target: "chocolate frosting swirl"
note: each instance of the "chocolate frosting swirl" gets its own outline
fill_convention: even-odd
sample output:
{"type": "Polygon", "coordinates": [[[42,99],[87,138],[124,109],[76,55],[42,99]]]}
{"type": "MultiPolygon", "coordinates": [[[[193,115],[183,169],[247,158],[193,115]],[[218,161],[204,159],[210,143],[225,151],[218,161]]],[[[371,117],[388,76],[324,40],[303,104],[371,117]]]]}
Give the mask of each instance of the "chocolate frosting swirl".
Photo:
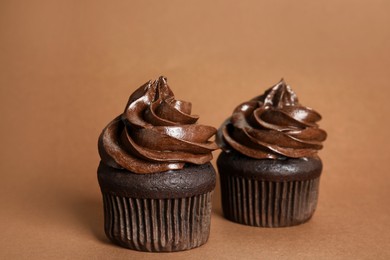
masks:
{"type": "Polygon", "coordinates": [[[295,158],[316,156],[317,151],[323,147],[322,142],[326,139],[327,133],[320,129],[317,123],[321,118],[320,114],[312,109],[299,104],[297,96],[287,84],[282,79],[279,83],[269,89],[262,95],[243,103],[236,108],[230,118],[228,118],[218,131],[217,138],[217,142],[222,149],[226,152],[230,152],[234,150],[249,157],[260,159],[267,158],[274,159],[286,157],[295,158]]]}
{"type": "Polygon", "coordinates": [[[198,116],[191,114],[191,103],[174,99],[174,95],[168,85],[166,77],[161,77],[153,82],[149,81],[134,92],[130,97],[124,112],[108,124],[103,130],[99,138],[98,145],[100,157],[105,164],[114,168],[123,169],[142,174],[159,172],[178,169],[182,169],[186,163],[199,164],[205,164],[212,159],[212,151],[218,148],[215,142],[208,140],[217,132],[214,127],[197,124],[198,116]]]}

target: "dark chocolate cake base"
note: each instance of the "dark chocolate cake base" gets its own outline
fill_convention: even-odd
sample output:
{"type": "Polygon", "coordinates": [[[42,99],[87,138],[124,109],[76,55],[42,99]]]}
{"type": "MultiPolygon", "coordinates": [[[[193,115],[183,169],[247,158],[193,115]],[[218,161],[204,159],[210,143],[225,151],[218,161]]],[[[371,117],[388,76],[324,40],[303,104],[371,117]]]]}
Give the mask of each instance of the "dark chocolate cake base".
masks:
{"type": "Polygon", "coordinates": [[[186,250],[200,246],[207,242],[210,230],[211,206],[211,196],[215,186],[215,172],[211,164],[207,164],[199,166],[189,166],[179,170],[150,174],[136,174],[123,170],[114,169],[101,163],[98,170],[98,177],[103,196],[104,210],[105,233],[110,240],[121,246],[139,251],[160,252],[169,252],[186,250]]]}
{"type": "Polygon", "coordinates": [[[312,216],[316,208],[318,197],[319,183],[322,166],[321,160],[317,157],[293,159],[290,158],[281,160],[263,159],[261,160],[249,158],[235,153],[229,153],[222,152],[217,161],[220,177],[222,197],[222,205],[224,216],[228,219],[235,222],[247,225],[263,227],[283,227],[297,225],[308,221],[312,216]]]}

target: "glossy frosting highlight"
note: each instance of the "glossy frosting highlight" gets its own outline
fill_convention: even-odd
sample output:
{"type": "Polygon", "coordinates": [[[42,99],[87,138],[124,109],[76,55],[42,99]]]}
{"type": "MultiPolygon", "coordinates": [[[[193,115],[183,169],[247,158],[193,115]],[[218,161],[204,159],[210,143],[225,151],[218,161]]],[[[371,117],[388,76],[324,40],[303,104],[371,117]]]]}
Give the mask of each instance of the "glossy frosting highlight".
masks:
{"type": "Polygon", "coordinates": [[[303,106],[299,103],[296,95],[290,87],[282,79],[279,83],[269,89],[262,95],[243,103],[236,108],[231,116],[221,127],[218,132],[217,138],[217,142],[222,149],[226,152],[236,151],[249,157],[259,159],[268,158],[272,159],[288,157],[293,158],[308,157],[315,156],[318,150],[322,149],[322,143],[326,138],[326,132],[320,129],[317,123],[321,118],[320,114],[310,108],[303,106]]]}
{"type": "Polygon", "coordinates": [[[152,173],[178,169],[182,169],[186,163],[201,164],[209,162],[212,158],[212,151],[218,148],[214,141],[208,140],[217,132],[214,127],[197,124],[198,116],[191,115],[191,102],[176,100],[173,93],[169,87],[165,77],[161,77],[153,82],[149,81],[134,92],[130,97],[124,112],[108,124],[100,136],[98,144],[100,157],[105,164],[114,168],[125,169],[135,173],[152,173]]]}

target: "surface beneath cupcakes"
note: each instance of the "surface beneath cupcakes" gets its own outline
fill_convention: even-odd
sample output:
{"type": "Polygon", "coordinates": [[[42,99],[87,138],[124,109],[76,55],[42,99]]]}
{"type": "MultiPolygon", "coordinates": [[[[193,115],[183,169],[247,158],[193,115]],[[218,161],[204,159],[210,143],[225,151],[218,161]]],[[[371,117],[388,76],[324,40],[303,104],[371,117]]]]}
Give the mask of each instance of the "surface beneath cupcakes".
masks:
{"type": "MultiPolygon", "coordinates": [[[[356,259],[390,259],[390,176],[389,117],[390,15],[390,1],[241,1],[159,1],[117,1],[109,4],[105,1],[22,1],[1,1],[1,86],[2,126],[0,222],[2,234],[0,245],[0,259],[134,259],[163,260],[202,259],[299,259],[303,260],[356,259]],[[129,89],[148,78],[164,73],[170,78],[176,95],[193,103],[195,113],[201,115],[200,122],[218,127],[239,101],[251,98],[281,77],[286,77],[300,96],[302,102],[319,110],[325,119],[320,123],[329,134],[325,149],[319,152],[324,165],[320,188],[319,204],[314,218],[305,225],[280,229],[255,228],[234,223],[222,217],[219,184],[214,192],[210,239],[205,245],[193,250],[166,254],[144,253],[124,249],[110,243],[104,234],[102,200],[96,174],[99,158],[96,152],[96,139],[104,125],[123,109],[129,89]]],[[[215,162],[220,151],[214,153],[215,162]]]]}

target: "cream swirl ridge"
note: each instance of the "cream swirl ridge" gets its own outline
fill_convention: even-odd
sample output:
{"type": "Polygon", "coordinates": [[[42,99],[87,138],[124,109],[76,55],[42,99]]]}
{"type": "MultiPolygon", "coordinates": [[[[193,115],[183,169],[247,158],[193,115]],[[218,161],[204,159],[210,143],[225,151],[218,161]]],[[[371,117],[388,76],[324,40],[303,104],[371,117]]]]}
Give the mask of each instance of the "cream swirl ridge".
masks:
{"type": "Polygon", "coordinates": [[[214,141],[208,140],[217,132],[214,127],[196,124],[199,117],[191,114],[191,102],[176,100],[173,93],[169,87],[165,77],[161,77],[153,82],[149,81],[135,91],[130,97],[124,112],[108,124],[103,130],[99,138],[98,146],[101,159],[107,165],[119,169],[123,168],[135,173],[152,173],[184,168],[185,163],[202,164],[209,162],[212,158],[212,151],[218,148],[214,141]]]}
{"type": "Polygon", "coordinates": [[[269,89],[262,95],[243,103],[236,108],[231,116],[221,127],[218,131],[217,138],[217,142],[222,149],[227,152],[234,150],[249,157],[260,159],[267,158],[273,159],[286,157],[295,158],[314,156],[323,147],[322,143],[327,137],[326,132],[319,128],[317,123],[321,118],[320,114],[310,108],[300,105],[297,96],[282,79],[279,83],[269,89]]]}

